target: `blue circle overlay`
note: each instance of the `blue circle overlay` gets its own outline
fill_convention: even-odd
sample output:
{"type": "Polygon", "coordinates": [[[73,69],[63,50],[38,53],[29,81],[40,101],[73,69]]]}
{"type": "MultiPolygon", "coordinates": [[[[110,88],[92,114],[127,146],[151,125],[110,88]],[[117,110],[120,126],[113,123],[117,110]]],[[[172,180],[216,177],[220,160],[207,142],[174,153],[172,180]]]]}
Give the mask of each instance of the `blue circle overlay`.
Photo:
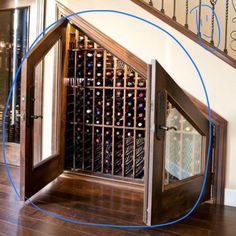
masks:
{"type": "Polygon", "coordinates": [[[16,194],[20,200],[27,200],[35,209],[39,210],[47,215],[54,217],[58,219],[81,225],[84,225],[100,227],[108,227],[128,229],[144,229],[160,227],[171,225],[181,221],[188,217],[195,210],[201,199],[203,195],[206,182],[210,156],[212,137],[212,122],[210,104],[205,84],[201,74],[198,67],[189,53],[181,43],[170,33],[158,25],[145,19],[135,15],[125,12],[115,10],[103,9],[99,10],[90,10],[80,11],[61,18],[57,21],[46,27],[44,31],[40,33],[31,45],[24,56],[18,69],[14,77],[13,83],[8,96],[4,113],[2,125],[2,147],[4,162],[9,180],[16,194]],[[45,210],[41,208],[36,205],[29,199],[21,199],[20,195],[11,177],[9,167],[6,160],[5,143],[5,125],[9,102],[11,98],[12,92],[23,64],[30,51],[37,42],[44,34],[47,31],[53,26],[62,21],[69,18],[78,15],[87,14],[90,13],[110,13],[122,15],[130,17],[142,22],[146,23],[160,30],[172,38],[181,48],[184,51],[196,70],[202,85],[205,95],[208,108],[209,130],[209,139],[205,170],[203,182],[199,196],[191,210],[190,210],[183,216],[179,218],[163,223],[149,226],[145,225],[128,225],[106,224],[96,223],[79,221],[75,220],[65,217],[59,215],[45,210]]]}
{"type": "MultiPolygon", "coordinates": [[[[194,7],[190,10],[190,14],[195,10],[196,10],[196,14],[195,18],[196,22],[197,35],[199,40],[200,45],[206,50],[213,53],[214,52],[219,48],[221,40],[221,29],[218,17],[213,8],[213,7],[207,4],[202,4],[194,7]],[[216,20],[218,31],[218,40],[217,44],[214,49],[208,49],[204,44],[202,40],[200,31],[199,30],[200,26],[199,28],[198,15],[198,9],[201,7],[209,8],[214,16],[214,17],[216,20]]],[[[214,30],[213,28],[211,34],[210,39],[213,34],[214,36],[214,30]]],[[[208,37],[209,39],[209,36],[205,36],[208,37]]]]}

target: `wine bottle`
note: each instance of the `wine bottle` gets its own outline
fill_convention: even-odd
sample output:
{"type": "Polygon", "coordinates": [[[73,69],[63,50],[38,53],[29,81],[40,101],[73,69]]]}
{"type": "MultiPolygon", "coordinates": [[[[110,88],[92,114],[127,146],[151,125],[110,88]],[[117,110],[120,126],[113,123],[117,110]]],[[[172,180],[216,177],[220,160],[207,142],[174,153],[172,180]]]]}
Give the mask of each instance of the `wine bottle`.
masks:
{"type": "Polygon", "coordinates": [[[112,106],[112,102],[109,98],[109,101],[107,98],[106,105],[107,106],[109,107],[112,106]]]}
{"type": "Polygon", "coordinates": [[[98,101],[97,104],[100,106],[102,106],[103,102],[102,101],[98,101]]]}
{"type": "Polygon", "coordinates": [[[106,76],[109,78],[113,77],[113,71],[109,70],[107,71],[106,72],[106,76]]]}
{"type": "Polygon", "coordinates": [[[139,118],[144,118],[145,116],[146,115],[142,112],[138,113],[138,115],[139,118]]]}
{"type": "Polygon", "coordinates": [[[126,120],[126,124],[128,128],[129,127],[133,126],[133,121],[131,120],[126,120]]]}
{"type": "Polygon", "coordinates": [[[103,57],[103,53],[100,52],[99,51],[96,55],[97,58],[101,59],[103,57]]]}
{"type": "Polygon", "coordinates": [[[116,98],[116,107],[119,107],[121,110],[123,107],[123,99],[119,100],[120,99],[116,98]]]}
{"type": "Polygon", "coordinates": [[[106,112],[106,116],[111,116],[112,114],[112,112],[108,111],[106,112]]]}
{"type": "Polygon", "coordinates": [[[86,83],[87,86],[92,86],[93,82],[93,79],[91,78],[87,78],[86,83]]]}
{"type": "Polygon", "coordinates": [[[119,110],[116,114],[117,117],[121,117],[122,116],[122,112],[120,111],[119,110]]]}
{"type": "Polygon", "coordinates": [[[91,114],[92,113],[92,109],[87,109],[86,112],[86,114],[91,114]]]}
{"type": "Polygon", "coordinates": [[[128,99],[129,98],[133,98],[134,96],[134,91],[128,91],[127,94],[128,99]]]}
{"type": "Polygon", "coordinates": [[[114,63],[113,60],[107,60],[106,63],[106,68],[113,68],[114,67],[114,63]]]}
{"type": "Polygon", "coordinates": [[[124,74],[123,70],[117,70],[117,75],[116,73],[117,77],[117,78],[121,79],[122,78],[123,80],[124,74]]]}
{"type": "Polygon", "coordinates": [[[101,124],[101,122],[100,117],[95,117],[95,122],[97,125],[101,124]]]}
{"type": "Polygon", "coordinates": [[[84,54],[82,53],[78,53],[77,56],[79,60],[84,58],[84,54]]]}
{"type": "Polygon", "coordinates": [[[105,121],[106,125],[111,125],[112,124],[112,120],[111,117],[106,117],[106,123],[105,121]]]}
{"type": "Polygon", "coordinates": [[[90,49],[94,48],[94,43],[92,41],[88,41],[87,44],[88,49],[90,49]]]}
{"type": "Polygon", "coordinates": [[[128,77],[131,79],[135,77],[135,75],[134,71],[132,71],[128,73],[128,77]]]}
{"type": "Polygon", "coordinates": [[[127,112],[127,117],[133,117],[133,113],[129,112],[127,112]]]}
{"type": "Polygon", "coordinates": [[[122,131],[121,130],[117,130],[116,133],[116,137],[117,139],[122,138],[122,131]]]}
{"type": "Polygon", "coordinates": [[[127,87],[134,87],[134,83],[136,83],[131,79],[127,79],[127,87]]]}
{"type": "Polygon", "coordinates": [[[140,98],[144,98],[145,97],[145,93],[142,91],[141,90],[138,94],[139,99],[140,98]]]}
{"type": "Polygon", "coordinates": [[[96,83],[97,86],[102,86],[102,81],[101,80],[97,80],[96,83]]]}
{"type": "Polygon", "coordinates": [[[124,83],[123,79],[118,79],[117,77],[116,82],[116,86],[119,87],[123,87],[123,83],[124,83]]]}
{"type": "Polygon", "coordinates": [[[84,77],[84,75],[83,71],[79,70],[77,72],[77,77],[82,78],[84,77]]]}
{"type": "Polygon", "coordinates": [[[100,91],[96,91],[96,95],[99,96],[103,95],[102,94],[102,92],[100,91]]]}
{"type": "Polygon", "coordinates": [[[118,90],[116,92],[116,96],[118,97],[122,97],[123,96],[123,92],[118,90]]]}
{"type": "Polygon", "coordinates": [[[138,123],[137,121],[137,126],[141,128],[142,127],[144,127],[144,121],[139,121],[138,123]]]}
{"type": "Polygon", "coordinates": [[[139,103],[138,104],[138,109],[143,109],[145,106],[146,105],[142,102],[141,102],[139,103]]]}
{"type": "Polygon", "coordinates": [[[138,82],[138,87],[145,87],[146,85],[146,81],[143,79],[139,79],[138,82]]]}
{"type": "Polygon", "coordinates": [[[78,65],[78,69],[83,69],[84,68],[84,64],[83,63],[79,63],[78,65]]]}
{"type": "Polygon", "coordinates": [[[88,78],[92,78],[93,76],[93,71],[87,71],[87,76],[88,78]]]}
{"type": "Polygon", "coordinates": [[[96,66],[98,68],[104,67],[102,66],[104,65],[100,62],[98,62],[96,66]]]}
{"type": "Polygon", "coordinates": [[[88,58],[91,59],[92,59],[94,54],[92,52],[88,52],[87,55],[88,58]]]}
{"type": "Polygon", "coordinates": [[[101,78],[103,76],[102,73],[103,72],[97,72],[97,77],[101,78]]]}

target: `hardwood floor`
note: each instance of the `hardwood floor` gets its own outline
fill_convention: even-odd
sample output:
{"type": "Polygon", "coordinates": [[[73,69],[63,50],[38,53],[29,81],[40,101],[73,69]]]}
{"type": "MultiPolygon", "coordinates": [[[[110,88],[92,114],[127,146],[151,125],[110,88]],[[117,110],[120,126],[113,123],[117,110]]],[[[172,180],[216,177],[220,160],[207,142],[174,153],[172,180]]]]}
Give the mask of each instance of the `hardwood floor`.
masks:
{"type": "MultiPolygon", "coordinates": [[[[0,236],[5,235],[73,235],[112,235],[116,236],[121,235],[135,235],[178,236],[212,236],[236,236],[236,208],[226,207],[216,207],[210,204],[202,204],[191,217],[177,224],[167,227],[155,229],[120,229],[100,227],[91,227],[84,225],[80,225],[60,220],[48,215],[34,208],[30,204],[24,205],[19,201],[11,186],[6,174],[5,166],[0,165],[0,236]]],[[[33,202],[38,206],[45,210],[73,219],[84,221],[102,223],[123,224],[127,225],[142,224],[142,204],[143,198],[142,193],[133,190],[129,191],[123,188],[115,187],[93,183],[82,180],[78,181],[66,174],[57,179],[33,198],[33,202]]],[[[11,175],[18,189],[19,187],[19,168],[15,167],[10,167],[11,175]]]]}

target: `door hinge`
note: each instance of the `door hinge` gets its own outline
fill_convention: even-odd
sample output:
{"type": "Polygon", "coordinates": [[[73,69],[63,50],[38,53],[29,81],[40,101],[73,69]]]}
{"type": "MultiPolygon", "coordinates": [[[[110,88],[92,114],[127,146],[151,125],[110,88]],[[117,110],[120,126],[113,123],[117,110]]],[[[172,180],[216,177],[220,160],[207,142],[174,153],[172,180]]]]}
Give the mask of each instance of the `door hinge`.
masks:
{"type": "Polygon", "coordinates": [[[214,148],[216,147],[216,137],[215,132],[216,134],[215,127],[213,124],[212,129],[212,144],[211,144],[213,149],[214,148]]]}

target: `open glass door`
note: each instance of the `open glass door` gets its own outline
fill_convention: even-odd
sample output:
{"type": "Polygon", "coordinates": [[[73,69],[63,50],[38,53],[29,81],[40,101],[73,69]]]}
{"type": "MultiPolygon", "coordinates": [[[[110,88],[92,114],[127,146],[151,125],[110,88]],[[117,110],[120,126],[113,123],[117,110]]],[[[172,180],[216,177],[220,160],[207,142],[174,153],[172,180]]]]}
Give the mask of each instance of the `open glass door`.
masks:
{"type": "MultiPolygon", "coordinates": [[[[203,176],[205,169],[205,160],[207,155],[207,151],[209,135],[209,122],[203,115],[194,105],[189,98],[156,61],[153,61],[150,71],[150,105],[151,103],[149,126],[150,129],[148,150],[149,154],[146,162],[145,173],[146,173],[144,211],[144,222],[149,225],[165,222],[183,215],[193,207],[200,193],[203,181],[203,176]]],[[[210,193],[211,185],[209,172],[209,176],[202,201],[210,199],[210,193]]],[[[211,165],[209,162],[209,170],[211,165]]]]}
{"type": "Polygon", "coordinates": [[[62,98],[61,98],[63,78],[64,53],[65,47],[66,21],[59,23],[46,34],[37,44],[30,53],[24,63],[22,72],[21,93],[22,118],[21,123],[21,193],[22,199],[29,198],[62,173],[63,169],[63,149],[60,144],[60,136],[63,132],[61,122],[61,108],[62,98]]]}

